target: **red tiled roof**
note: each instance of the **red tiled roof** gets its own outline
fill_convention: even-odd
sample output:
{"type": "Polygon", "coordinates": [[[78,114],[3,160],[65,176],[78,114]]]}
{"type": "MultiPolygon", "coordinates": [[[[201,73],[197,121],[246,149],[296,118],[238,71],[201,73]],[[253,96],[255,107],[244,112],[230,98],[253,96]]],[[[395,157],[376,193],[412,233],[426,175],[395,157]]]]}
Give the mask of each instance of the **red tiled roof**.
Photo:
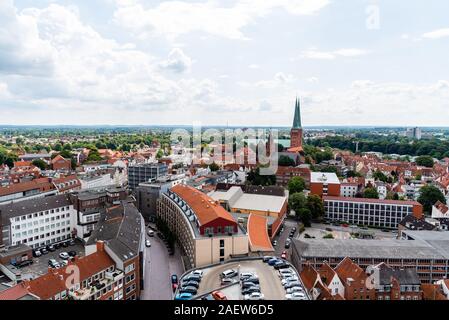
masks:
{"type": "Polygon", "coordinates": [[[68,289],[66,285],[66,281],[68,277],[73,276],[73,271],[65,271],[69,266],[76,265],[79,269],[79,278],[81,282],[97,273],[106,269],[116,264],[104,250],[97,250],[97,252],[84,257],[80,258],[74,262],[69,262],[68,266],[58,269],[49,270],[47,274],[32,280],[25,282],[27,287],[28,291],[37,296],[41,299],[46,300],[52,298],[57,294],[68,289]]]}
{"type": "Polygon", "coordinates": [[[56,162],[61,160],[65,161],[69,161],[60,155],[57,155],[56,157],[51,160],[52,165],[53,164],[56,163],[56,162]]]}
{"type": "Polygon", "coordinates": [[[420,285],[423,292],[423,300],[447,300],[446,296],[443,294],[440,286],[435,284],[430,284],[424,283],[420,285]]]}
{"type": "Polygon", "coordinates": [[[267,221],[267,217],[255,214],[250,214],[249,219],[248,217],[247,227],[251,251],[274,251],[268,234],[267,221]]]}
{"type": "Polygon", "coordinates": [[[341,261],[337,266],[335,269],[335,271],[342,281],[346,281],[348,278],[357,279],[360,275],[364,273],[363,269],[352,261],[349,257],[347,257],[341,261]]]}
{"type": "Polygon", "coordinates": [[[25,287],[23,282],[12,287],[0,292],[0,301],[5,300],[18,300],[30,294],[26,288],[25,287]]]}
{"type": "Polygon", "coordinates": [[[373,199],[365,198],[349,198],[345,197],[329,196],[323,196],[323,200],[333,200],[337,201],[354,202],[374,203],[385,204],[406,205],[417,205],[421,206],[420,202],[414,201],[390,200],[373,199]]]}
{"type": "Polygon", "coordinates": [[[31,190],[38,189],[41,191],[51,190],[55,189],[54,184],[50,183],[49,178],[39,178],[31,181],[19,183],[4,187],[0,187],[0,196],[2,196],[17,193],[31,190]]]}
{"type": "Polygon", "coordinates": [[[231,214],[228,212],[215,201],[211,198],[202,192],[192,187],[180,184],[179,184],[171,188],[171,190],[184,200],[192,209],[195,213],[201,225],[205,225],[212,221],[219,218],[227,220],[232,222],[236,222],[235,221],[231,214]]]}
{"type": "Polygon", "coordinates": [[[305,264],[300,274],[301,279],[306,289],[309,293],[311,289],[313,289],[319,279],[319,275],[315,268],[309,264],[305,264]]]}

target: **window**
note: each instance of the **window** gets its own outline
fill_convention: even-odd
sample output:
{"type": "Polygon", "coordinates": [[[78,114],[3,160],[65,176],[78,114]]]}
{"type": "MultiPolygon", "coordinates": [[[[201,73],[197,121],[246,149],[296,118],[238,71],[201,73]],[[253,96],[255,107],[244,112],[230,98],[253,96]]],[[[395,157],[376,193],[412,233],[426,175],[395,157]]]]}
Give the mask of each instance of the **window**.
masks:
{"type": "Polygon", "coordinates": [[[225,243],[224,239],[221,239],[220,242],[220,248],[224,248],[225,243]]]}
{"type": "Polygon", "coordinates": [[[133,262],[132,264],[131,264],[127,266],[126,265],[125,272],[126,273],[128,273],[134,270],[135,270],[135,266],[133,262]]]}
{"type": "Polygon", "coordinates": [[[224,248],[221,248],[220,251],[220,257],[223,257],[225,255],[225,251],[224,248]]]}

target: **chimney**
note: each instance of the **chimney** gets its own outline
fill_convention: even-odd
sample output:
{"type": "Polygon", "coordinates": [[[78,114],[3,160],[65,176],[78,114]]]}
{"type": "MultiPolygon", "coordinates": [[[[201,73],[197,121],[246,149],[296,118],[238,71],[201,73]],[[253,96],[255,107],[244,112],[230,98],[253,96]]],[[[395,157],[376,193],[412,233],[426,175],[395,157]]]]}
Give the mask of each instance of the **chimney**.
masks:
{"type": "Polygon", "coordinates": [[[97,251],[102,252],[104,251],[104,241],[97,241],[96,245],[97,251]]]}

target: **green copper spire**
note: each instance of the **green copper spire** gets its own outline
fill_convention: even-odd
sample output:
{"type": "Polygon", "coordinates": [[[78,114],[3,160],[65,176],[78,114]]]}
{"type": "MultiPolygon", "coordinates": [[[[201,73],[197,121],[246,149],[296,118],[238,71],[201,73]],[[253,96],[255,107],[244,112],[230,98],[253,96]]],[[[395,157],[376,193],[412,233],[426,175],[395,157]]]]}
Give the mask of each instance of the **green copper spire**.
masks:
{"type": "Polygon", "coordinates": [[[300,106],[300,102],[298,98],[296,98],[295,107],[295,111],[293,124],[293,128],[296,129],[300,128],[302,127],[301,122],[300,106]]]}

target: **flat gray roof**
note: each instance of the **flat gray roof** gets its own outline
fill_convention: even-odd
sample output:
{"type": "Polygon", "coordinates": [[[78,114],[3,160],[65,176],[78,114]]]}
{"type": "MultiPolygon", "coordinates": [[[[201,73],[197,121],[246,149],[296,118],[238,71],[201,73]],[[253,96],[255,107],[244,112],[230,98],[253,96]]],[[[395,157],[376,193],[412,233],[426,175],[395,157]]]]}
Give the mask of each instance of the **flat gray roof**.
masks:
{"type": "Polygon", "coordinates": [[[449,233],[444,240],[429,240],[407,240],[391,239],[375,240],[353,239],[309,239],[293,240],[295,249],[302,257],[331,257],[340,258],[344,257],[357,258],[380,258],[403,259],[449,259],[449,233]]]}

